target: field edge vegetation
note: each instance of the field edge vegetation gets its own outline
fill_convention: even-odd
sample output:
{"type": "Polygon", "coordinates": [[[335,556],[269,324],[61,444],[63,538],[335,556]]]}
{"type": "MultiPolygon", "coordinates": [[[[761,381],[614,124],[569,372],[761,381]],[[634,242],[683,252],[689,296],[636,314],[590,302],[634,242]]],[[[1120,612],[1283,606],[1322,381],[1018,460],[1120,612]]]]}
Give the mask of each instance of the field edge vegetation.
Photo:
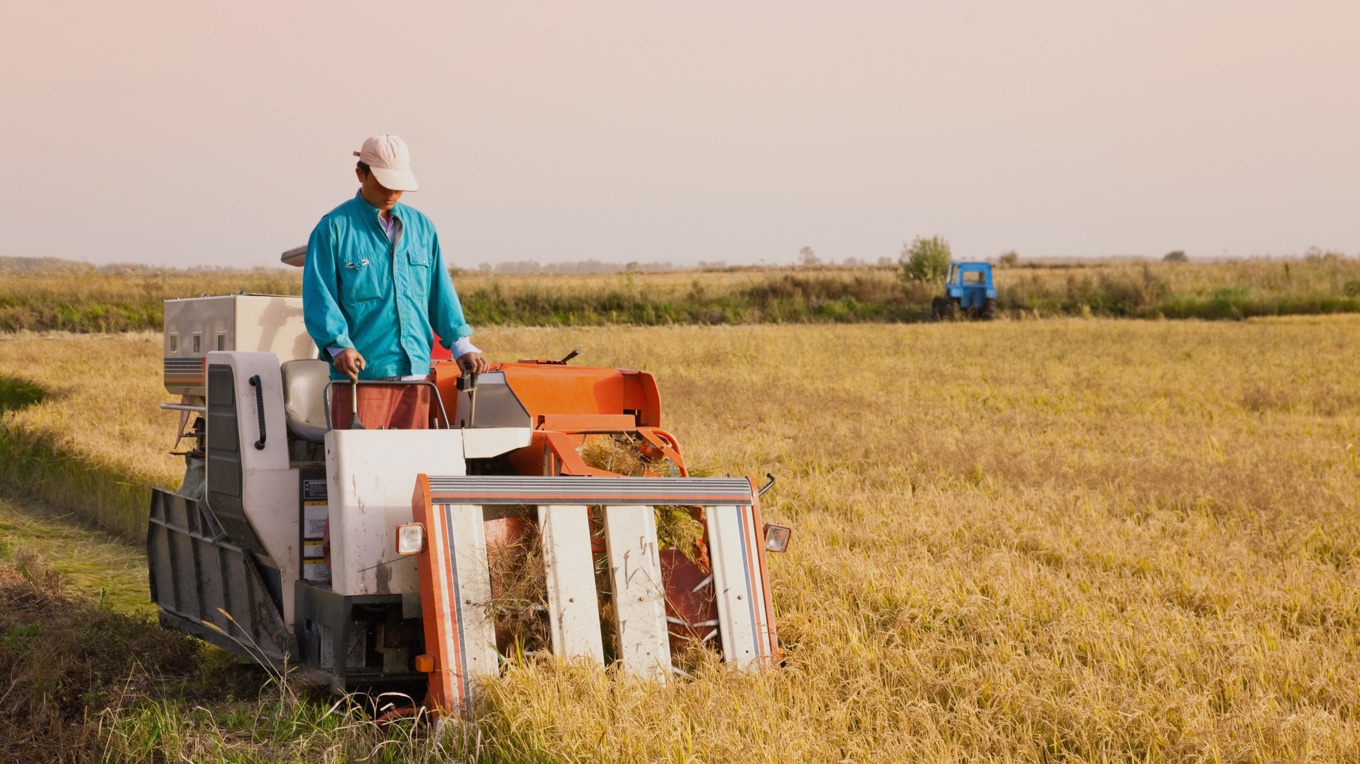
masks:
{"type": "MultiPolygon", "coordinates": [[[[931,300],[942,291],[935,282],[915,279],[901,266],[793,266],[658,272],[636,271],[602,274],[502,274],[479,271],[455,271],[455,282],[470,321],[476,326],[725,325],[775,323],[902,323],[929,320],[931,300]]],[[[1215,262],[1019,263],[997,269],[1000,315],[1012,318],[1076,316],[1221,320],[1266,316],[1360,312],[1360,260],[1329,253],[1282,259],[1263,258],[1215,262]]],[[[88,333],[159,330],[163,300],[203,294],[257,293],[299,295],[300,271],[293,269],[157,269],[141,266],[94,266],[50,260],[24,269],[0,257],[0,331],[50,330],[88,333]]]]}

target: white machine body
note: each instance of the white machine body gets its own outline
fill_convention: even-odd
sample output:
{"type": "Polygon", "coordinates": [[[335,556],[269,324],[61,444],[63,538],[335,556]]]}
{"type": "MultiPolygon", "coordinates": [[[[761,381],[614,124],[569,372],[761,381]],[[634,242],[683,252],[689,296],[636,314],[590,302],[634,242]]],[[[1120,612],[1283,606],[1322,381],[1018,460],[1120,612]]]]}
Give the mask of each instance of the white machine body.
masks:
{"type": "Polygon", "coordinates": [[[396,431],[390,430],[330,430],[325,437],[331,560],[330,583],[332,590],[341,595],[417,594],[414,558],[397,556],[396,527],[411,520],[411,486],[417,473],[466,475],[465,458],[487,458],[529,445],[532,432],[527,428],[511,428],[396,431]]]}
{"type": "Polygon", "coordinates": [[[282,361],[317,357],[317,348],[305,330],[301,297],[243,294],[233,295],[166,300],[164,304],[164,380],[168,392],[191,397],[203,397],[205,385],[204,370],[207,353],[215,351],[270,352],[282,361]]]}

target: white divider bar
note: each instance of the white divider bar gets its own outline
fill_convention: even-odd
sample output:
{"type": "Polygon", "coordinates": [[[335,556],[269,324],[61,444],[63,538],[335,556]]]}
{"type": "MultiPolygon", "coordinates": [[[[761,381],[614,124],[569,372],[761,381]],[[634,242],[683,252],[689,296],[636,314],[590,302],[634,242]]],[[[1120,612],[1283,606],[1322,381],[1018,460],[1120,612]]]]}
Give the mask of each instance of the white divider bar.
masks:
{"type": "Polygon", "coordinates": [[[607,506],[604,510],[607,551],[612,583],[614,611],[619,642],[619,656],[627,670],[665,682],[671,672],[671,665],[664,594],[657,542],[657,531],[653,506],[607,506]]]}
{"type": "Polygon", "coordinates": [[[476,691],[475,675],[498,673],[494,621],[488,607],[491,600],[490,576],[487,564],[483,509],[478,505],[434,505],[428,517],[429,533],[443,542],[430,544],[430,568],[436,633],[442,664],[436,666],[430,682],[439,682],[440,697],[465,709],[476,691]]]}
{"type": "Polygon", "coordinates": [[[563,657],[586,656],[597,663],[603,663],[603,643],[600,625],[587,507],[583,505],[541,505],[538,509],[547,587],[552,649],[554,654],[563,657]]]}
{"type": "Polygon", "coordinates": [[[489,476],[430,476],[428,480],[433,501],[445,503],[491,505],[500,504],[540,506],[545,505],[679,505],[683,506],[748,505],[754,503],[749,480],[742,478],[672,478],[555,476],[549,477],[489,476]]]}
{"type": "Polygon", "coordinates": [[[474,505],[451,505],[447,507],[450,532],[450,548],[454,550],[452,563],[457,574],[457,589],[454,593],[459,598],[460,619],[463,626],[464,660],[468,672],[473,675],[499,672],[494,619],[491,608],[492,593],[488,561],[483,507],[474,505]]]}
{"type": "Polygon", "coordinates": [[[736,664],[740,670],[762,669],[771,654],[770,631],[766,622],[766,612],[754,533],[754,517],[750,506],[715,506],[707,509],[706,514],[710,556],[719,615],[724,662],[736,664]]]}

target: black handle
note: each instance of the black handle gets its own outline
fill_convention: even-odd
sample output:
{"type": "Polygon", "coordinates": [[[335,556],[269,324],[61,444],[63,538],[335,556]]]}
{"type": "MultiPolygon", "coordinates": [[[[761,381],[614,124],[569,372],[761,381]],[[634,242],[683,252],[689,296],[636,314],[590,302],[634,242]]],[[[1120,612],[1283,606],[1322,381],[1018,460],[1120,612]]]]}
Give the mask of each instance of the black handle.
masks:
{"type": "Polygon", "coordinates": [[[757,496],[762,496],[775,484],[776,480],[772,473],[767,473],[766,476],[769,481],[766,485],[759,489],[757,496]]]}
{"type": "Polygon", "coordinates": [[[264,450],[267,436],[266,432],[265,415],[262,385],[260,375],[254,375],[249,380],[249,384],[255,388],[260,438],[254,443],[254,447],[258,450],[264,450]]]}

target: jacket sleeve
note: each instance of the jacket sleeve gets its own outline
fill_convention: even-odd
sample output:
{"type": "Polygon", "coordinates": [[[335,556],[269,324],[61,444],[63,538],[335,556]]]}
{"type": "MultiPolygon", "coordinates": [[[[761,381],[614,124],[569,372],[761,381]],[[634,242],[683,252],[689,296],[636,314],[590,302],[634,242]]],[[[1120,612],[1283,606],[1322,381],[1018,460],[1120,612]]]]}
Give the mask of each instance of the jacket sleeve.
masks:
{"type": "Polygon", "coordinates": [[[304,319],[307,331],[316,344],[322,358],[330,362],[333,356],[326,350],[331,347],[354,348],[348,332],[348,324],[339,304],[339,286],[335,236],[329,219],[323,219],[316,227],[309,238],[303,276],[302,290],[304,319]]]}
{"type": "Polygon", "coordinates": [[[466,322],[460,300],[452,283],[442,252],[437,233],[431,236],[432,244],[433,270],[431,274],[430,297],[428,306],[430,323],[439,337],[441,346],[451,349],[457,339],[468,337],[473,333],[472,327],[466,322]]]}

